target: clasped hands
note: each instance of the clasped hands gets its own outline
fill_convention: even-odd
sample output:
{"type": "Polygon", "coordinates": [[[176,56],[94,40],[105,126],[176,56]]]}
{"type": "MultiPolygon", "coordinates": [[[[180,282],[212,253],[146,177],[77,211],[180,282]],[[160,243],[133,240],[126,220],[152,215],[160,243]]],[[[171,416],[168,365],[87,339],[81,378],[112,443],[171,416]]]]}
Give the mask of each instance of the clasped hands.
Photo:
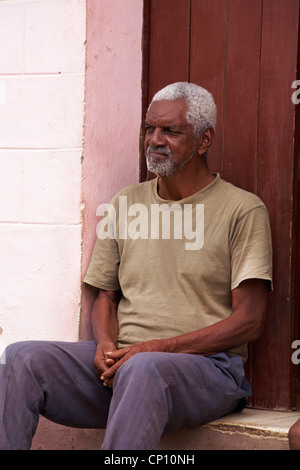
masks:
{"type": "Polygon", "coordinates": [[[116,348],[113,342],[107,342],[102,344],[98,344],[94,360],[94,367],[97,374],[103,382],[104,386],[112,387],[115,375],[120,367],[132,356],[140,352],[166,351],[165,344],[165,340],[149,340],[151,341],[142,342],[119,349],[116,348]]]}

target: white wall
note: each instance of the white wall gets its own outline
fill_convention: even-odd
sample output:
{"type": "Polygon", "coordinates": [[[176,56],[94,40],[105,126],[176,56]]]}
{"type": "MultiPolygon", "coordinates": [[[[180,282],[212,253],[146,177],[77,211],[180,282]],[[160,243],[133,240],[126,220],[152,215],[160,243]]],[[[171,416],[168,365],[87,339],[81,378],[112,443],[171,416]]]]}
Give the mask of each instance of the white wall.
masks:
{"type": "MultiPolygon", "coordinates": [[[[0,0],[0,280],[0,351],[11,342],[29,339],[77,340],[81,305],[81,277],[85,271],[95,238],[96,206],[108,198],[108,193],[138,179],[139,130],[141,107],[141,82],[142,0],[0,0]],[[119,136],[120,120],[124,120],[124,129],[129,127],[125,118],[130,111],[130,131],[119,136]],[[89,57],[86,61],[86,21],[89,29],[89,57]],[[120,151],[127,148],[126,160],[120,166],[120,151]],[[85,83],[89,92],[85,96],[85,83]]],[[[65,428],[41,418],[33,443],[32,449],[90,449],[99,447],[99,431],[65,428]]]]}
{"type": "Polygon", "coordinates": [[[81,232],[82,228],[81,197],[81,167],[84,109],[85,40],[86,9],[85,0],[0,0],[0,241],[0,327],[2,331],[0,346],[14,341],[28,339],[48,339],[76,340],[78,336],[78,321],[80,301],[81,232]]]}

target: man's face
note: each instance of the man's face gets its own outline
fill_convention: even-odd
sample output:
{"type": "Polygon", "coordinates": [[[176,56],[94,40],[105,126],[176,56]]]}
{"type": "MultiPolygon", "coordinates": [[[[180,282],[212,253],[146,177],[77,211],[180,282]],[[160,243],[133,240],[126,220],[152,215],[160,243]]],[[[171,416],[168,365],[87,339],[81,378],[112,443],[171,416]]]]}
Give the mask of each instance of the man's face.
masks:
{"type": "Polygon", "coordinates": [[[145,122],[145,143],[144,143],[147,165],[149,170],[161,176],[171,176],[178,172],[192,159],[195,154],[196,148],[196,143],[194,138],[192,125],[188,124],[186,120],[186,106],[183,100],[178,100],[174,101],[161,101],[153,102],[148,111],[145,122]]]}

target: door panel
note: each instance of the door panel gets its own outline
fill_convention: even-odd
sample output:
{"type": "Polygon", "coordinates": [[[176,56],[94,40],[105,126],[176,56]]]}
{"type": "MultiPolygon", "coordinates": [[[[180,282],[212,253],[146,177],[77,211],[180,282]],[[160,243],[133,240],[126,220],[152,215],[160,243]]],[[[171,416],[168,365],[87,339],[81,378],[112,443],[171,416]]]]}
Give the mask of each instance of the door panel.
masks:
{"type": "Polygon", "coordinates": [[[270,403],[277,407],[290,409],[295,406],[295,369],[291,361],[291,344],[294,338],[296,321],[299,316],[296,309],[298,286],[295,276],[296,251],[295,240],[296,211],[294,203],[296,199],[295,180],[297,176],[295,166],[295,107],[291,100],[292,91],[291,86],[296,77],[299,16],[299,2],[295,0],[284,1],[280,0],[264,0],[263,7],[259,109],[259,135],[257,176],[258,180],[258,194],[265,202],[269,211],[273,235],[274,263],[274,294],[270,297],[269,315],[263,337],[255,344],[254,351],[253,381],[260,385],[254,388],[253,401],[257,407],[266,407],[270,403]]]}
{"type": "MultiPolygon", "coordinates": [[[[299,219],[297,228],[297,160],[299,153],[299,141],[295,129],[299,131],[299,112],[295,115],[295,106],[292,102],[292,83],[297,77],[299,30],[299,0],[186,0],[145,0],[145,29],[148,33],[144,51],[145,70],[143,87],[145,100],[144,111],[154,93],[163,86],[175,81],[190,81],[206,87],[214,95],[218,110],[216,137],[209,158],[210,170],[220,172],[225,179],[260,196],[269,210],[273,236],[274,256],[274,291],[270,296],[270,304],[265,330],[260,339],[250,346],[250,353],[246,371],[253,388],[253,395],[249,405],[260,408],[290,410],[295,406],[296,369],[291,360],[291,343],[298,335],[299,261],[299,219]]],[[[141,180],[154,176],[147,174],[145,160],[141,156],[141,180]]]]}
{"type": "Polygon", "coordinates": [[[209,155],[209,160],[212,171],[223,173],[223,138],[224,98],[225,76],[225,69],[227,49],[226,39],[227,35],[227,0],[209,0],[204,10],[202,1],[193,1],[191,11],[191,42],[190,65],[190,81],[198,84],[209,90],[213,94],[217,108],[217,122],[215,140],[209,155]],[[214,26],[213,35],[211,27],[212,23],[214,26]]]}

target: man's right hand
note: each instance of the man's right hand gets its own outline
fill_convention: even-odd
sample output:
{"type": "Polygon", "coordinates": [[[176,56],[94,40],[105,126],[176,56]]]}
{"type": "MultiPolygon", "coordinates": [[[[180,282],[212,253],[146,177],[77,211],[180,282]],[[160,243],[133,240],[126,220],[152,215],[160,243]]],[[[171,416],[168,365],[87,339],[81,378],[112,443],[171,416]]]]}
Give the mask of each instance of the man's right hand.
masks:
{"type": "MultiPolygon", "coordinates": [[[[101,379],[103,372],[104,372],[110,369],[110,367],[114,365],[115,361],[114,359],[108,357],[106,353],[116,351],[115,343],[109,341],[102,343],[98,343],[94,360],[94,368],[96,373],[99,377],[101,379]]],[[[106,386],[112,387],[113,383],[113,377],[103,381],[103,385],[106,386]]]]}

